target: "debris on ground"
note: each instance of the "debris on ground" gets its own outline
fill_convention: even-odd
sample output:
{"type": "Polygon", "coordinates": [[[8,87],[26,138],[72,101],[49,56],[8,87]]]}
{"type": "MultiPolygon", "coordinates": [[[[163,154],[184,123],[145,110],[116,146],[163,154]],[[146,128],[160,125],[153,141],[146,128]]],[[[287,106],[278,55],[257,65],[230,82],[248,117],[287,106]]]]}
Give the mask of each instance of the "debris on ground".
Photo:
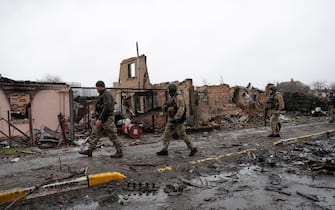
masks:
{"type": "MultiPolygon", "coordinates": [[[[201,148],[195,157],[188,157],[186,148],[183,141],[172,139],[168,157],[158,157],[154,154],[161,146],[158,134],[147,135],[140,139],[133,139],[121,136],[126,152],[126,158],[115,161],[109,158],[110,152],[114,152],[112,148],[96,151],[96,155],[92,158],[82,158],[77,155],[77,147],[60,150],[39,150],[44,152],[51,151],[36,164],[32,164],[28,172],[21,172],[17,174],[6,174],[6,170],[2,170],[5,186],[15,185],[17,181],[24,182],[19,179],[13,180],[12,176],[25,177],[25,181],[32,183],[39,183],[69,174],[76,173],[89,164],[92,171],[104,168],[121,170],[129,179],[125,182],[106,184],[96,188],[85,189],[53,195],[52,199],[48,197],[17,202],[13,209],[21,209],[28,206],[35,209],[58,207],[65,209],[97,209],[101,208],[112,209],[133,209],[141,207],[148,209],[264,209],[334,209],[334,197],[333,192],[335,188],[334,182],[335,144],[334,137],[301,141],[273,147],[271,139],[267,138],[267,131],[263,127],[230,131],[230,129],[212,132],[204,130],[200,132],[189,135],[197,147],[201,148]],[[148,143],[158,143],[148,146],[135,146],[148,143]],[[193,202],[184,202],[189,200],[193,202]]],[[[300,119],[291,117],[282,131],[284,137],[305,135],[311,132],[319,132],[331,127],[330,123],[320,122],[302,125],[300,119]]],[[[37,151],[29,151],[9,156],[5,162],[6,166],[22,165],[27,160],[33,161],[34,157],[28,155],[37,151]],[[10,162],[18,158],[17,162],[10,162]]],[[[83,145],[89,138],[81,138],[73,143],[83,145]]],[[[101,143],[98,147],[104,147],[110,141],[106,138],[102,138],[101,143]]]]}

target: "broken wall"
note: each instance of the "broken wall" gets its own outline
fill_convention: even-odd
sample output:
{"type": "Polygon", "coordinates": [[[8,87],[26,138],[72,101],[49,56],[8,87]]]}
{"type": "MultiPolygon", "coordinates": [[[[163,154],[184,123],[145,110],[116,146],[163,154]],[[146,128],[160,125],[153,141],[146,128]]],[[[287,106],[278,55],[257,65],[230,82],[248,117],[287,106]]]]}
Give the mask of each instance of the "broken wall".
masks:
{"type": "MultiPolygon", "coordinates": [[[[146,62],[146,55],[142,55],[138,57],[134,57],[127,59],[123,60],[120,65],[119,80],[118,82],[114,82],[113,85],[114,88],[135,89],[150,89],[151,87],[146,62]]],[[[123,101],[123,99],[132,98],[129,100],[130,106],[134,108],[134,112],[145,112],[147,103],[145,96],[139,96],[142,94],[137,94],[135,98],[136,93],[133,91],[128,92],[120,91],[113,91],[116,101],[116,108],[120,110],[121,102],[121,97],[123,101]]]]}
{"type": "MultiPolygon", "coordinates": [[[[165,126],[165,117],[162,116],[161,111],[167,101],[167,87],[170,82],[161,83],[152,85],[150,82],[146,62],[146,55],[141,55],[138,59],[135,57],[123,60],[120,65],[119,81],[114,83],[112,92],[116,102],[115,109],[120,111],[129,118],[133,118],[133,121],[144,124],[144,126],[149,126],[153,125],[157,128],[161,128],[165,126]],[[152,114],[147,114],[149,112],[152,114]]],[[[187,109],[186,117],[194,121],[195,112],[194,109],[195,100],[194,89],[192,79],[187,79],[181,82],[176,82],[179,91],[181,91],[184,96],[187,109]]]]}
{"type": "MultiPolygon", "coordinates": [[[[167,87],[170,82],[166,82],[157,84],[150,84],[148,71],[146,66],[146,57],[143,55],[138,58],[135,57],[123,60],[120,65],[119,81],[113,84],[115,88],[120,88],[120,90],[114,90],[113,94],[116,100],[116,109],[129,109],[127,117],[132,118],[137,122],[147,124],[151,122],[158,128],[163,127],[165,123],[158,110],[152,112],[152,109],[159,107],[163,108],[167,101],[167,87]],[[146,96],[146,92],[148,93],[153,90],[163,90],[155,92],[150,99],[150,94],[146,96]]],[[[264,104],[267,96],[257,89],[252,88],[250,84],[246,87],[239,86],[231,87],[225,84],[209,86],[207,85],[195,88],[192,79],[186,79],[182,82],[176,81],[172,81],[177,84],[177,89],[183,94],[187,111],[186,116],[188,124],[193,126],[207,122],[215,118],[222,118],[233,115],[236,116],[246,115],[250,104],[251,98],[257,101],[257,104],[264,104]]]]}
{"type": "Polygon", "coordinates": [[[119,80],[118,82],[114,82],[113,87],[116,88],[135,88],[139,89],[150,88],[151,84],[150,83],[146,62],[146,55],[142,55],[137,58],[138,57],[134,57],[127,59],[123,60],[120,65],[119,80]]]}
{"type": "MultiPolygon", "coordinates": [[[[6,96],[2,90],[0,88],[0,117],[7,119],[8,112],[7,114],[7,112],[10,108],[9,102],[6,96]]],[[[0,130],[8,135],[8,128],[7,124],[3,121],[1,119],[0,124],[0,130]]],[[[1,133],[0,136],[2,135],[1,133]]]]}
{"type": "MultiPolygon", "coordinates": [[[[61,113],[65,115],[65,119],[69,119],[69,87],[63,83],[40,83],[25,81],[14,81],[12,80],[9,82],[4,81],[0,82],[0,116],[8,121],[8,111],[10,111],[10,122],[24,132],[29,132],[29,121],[27,111],[28,106],[31,105],[32,124],[34,129],[40,129],[45,126],[53,130],[58,129],[58,120],[57,115],[61,113]]],[[[0,120],[0,129],[7,135],[9,134],[8,123],[3,120],[0,120]]],[[[18,131],[11,128],[11,135],[21,135],[18,131]]]]}
{"type": "Polygon", "coordinates": [[[242,111],[240,107],[239,109],[232,101],[234,90],[235,89],[228,86],[230,85],[222,84],[224,85],[210,86],[205,86],[197,87],[196,91],[197,97],[197,121],[201,123],[202,122],[208,122],[211,118],[215,118],[218,116],[222,116],[230,114],[236,114],[242,111]]]}
{"type": "Polygon", "coordinates": [[[247,111],[250,102],[254,97],[256,100],[257,108],[258,112],[262,109],[261,105],[265,103],[266,99],[265,93],[257,89],[239,86],[231,87],[225,83],[220,85],[206,86],[197,87],[195,92],[196,96],[196,120],[198,124],[201,124],[213,120],[220,122],[224,118],[229,118],[233,116],[240,116],[248,114],[247,111]]]}
{"type": "Polygon", "coordinates": [[[65,119],[69,119],[70,114],[69,111],[69,92],[67,88],[63,89],[57,90],[42,90],[37,92],[33,99],[31,103],[32,114],[33,118],[33,127],[37,129],[41,129],[45,126],[55,131],[58,127],[58,121],[57,114],[62,113],[65,117],[65,119]]]}

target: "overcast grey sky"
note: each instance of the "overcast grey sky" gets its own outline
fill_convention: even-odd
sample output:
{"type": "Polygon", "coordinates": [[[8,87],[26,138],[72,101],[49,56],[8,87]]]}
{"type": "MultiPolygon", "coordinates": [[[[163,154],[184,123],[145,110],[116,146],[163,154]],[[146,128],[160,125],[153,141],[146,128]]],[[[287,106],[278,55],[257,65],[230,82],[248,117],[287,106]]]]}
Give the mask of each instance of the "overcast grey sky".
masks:
{"type": "Polygon", "coordinates": [[[178,0],[9,0],[0,0],[0,75],[19,80],[40,80],[48,74],[59,76],[65,82],[80,82],[85,86],[94,86],[96,80],[103,79],[110,87],[118,78],[120,63],[123,59],[136,56],[136,41],[138,41],[140,54],[146,54],[151,83],[155,83],[192,78],[196,85],[225,83],[231,85],[246,85],[249,81],[255,86],[263,89],[267,82],[287,81],[293,78],[309,85],[316,81],[335,82],[335,0],[178,0]]]}

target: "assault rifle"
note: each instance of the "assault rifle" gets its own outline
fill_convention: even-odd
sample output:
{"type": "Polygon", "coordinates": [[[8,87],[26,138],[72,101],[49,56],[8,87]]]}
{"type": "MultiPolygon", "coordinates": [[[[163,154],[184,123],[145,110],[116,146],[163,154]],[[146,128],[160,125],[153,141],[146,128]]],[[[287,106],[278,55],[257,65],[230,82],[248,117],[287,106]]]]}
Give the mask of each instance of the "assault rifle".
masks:
{"type": "Polygon", "coordinates": [[[267,123],[267,118],[268,112],[268,108],[265,108],[264,111],[264,125],[266,129],[267,123]]]}

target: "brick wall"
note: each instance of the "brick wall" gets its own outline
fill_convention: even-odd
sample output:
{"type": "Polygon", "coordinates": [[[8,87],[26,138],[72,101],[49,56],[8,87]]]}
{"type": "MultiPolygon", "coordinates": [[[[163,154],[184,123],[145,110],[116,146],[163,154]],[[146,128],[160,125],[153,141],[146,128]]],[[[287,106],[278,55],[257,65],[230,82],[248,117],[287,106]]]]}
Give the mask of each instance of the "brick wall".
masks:
{"type": "MultiPolygon", "coordinates": [[[[177,84],[178,90],[183,94],[187,110],[187,121],[189,124],[196,125],[201,124],[215,118],[221,118],[233,115],[244,115],[248,106],[248,101],[244,98],[244,94],[255,95],[257,99],[260,103],[264,103],[266,99],[265,95],[260,91],[256,89],[239,86],[231,87],[229,85],[225,84],[209,86],[194,87],[192,79],[186,79],[183,81],[172,81],[177,84]]],[[[166,101],[166,96],[167,92],[164,91],[170,82],[166,82],[155,84],[150,83],[146,62],[146,57],[143,55],[139,57],[139,63],[136,57],[130,58],[122,61],[120,67],[119,82],[114,83],[114,88],[126,88],[160,89],[163,91],[157,91],[154,95],[153,108],[159,107],[163,108],[166,101]],[[129,65],[133,65],[135,69],[135,73],[130,73],[129,65]]],[[[145,124],[152,124],[152,116],[154,116],[155,122],[155,126],[159,127],[164,126],[165,122],[162,118],[158,111],[135,116],[137,121],[145,122],[145,124]]],[[[123,93],[124,97],[128,98],[131,107],[135,110],[134,105],[135,107],[134,101],[135,93],[131,91],[127,93],[123,93]]],[[[148,112],[146,108],[150,102],[149,100],[143,97],[140,101],[143,111],[148,112]]],[[[117,105],[119,108],[121,105],[121,91],[114,91],[114,95],[116,99],[117,105]]]]}

